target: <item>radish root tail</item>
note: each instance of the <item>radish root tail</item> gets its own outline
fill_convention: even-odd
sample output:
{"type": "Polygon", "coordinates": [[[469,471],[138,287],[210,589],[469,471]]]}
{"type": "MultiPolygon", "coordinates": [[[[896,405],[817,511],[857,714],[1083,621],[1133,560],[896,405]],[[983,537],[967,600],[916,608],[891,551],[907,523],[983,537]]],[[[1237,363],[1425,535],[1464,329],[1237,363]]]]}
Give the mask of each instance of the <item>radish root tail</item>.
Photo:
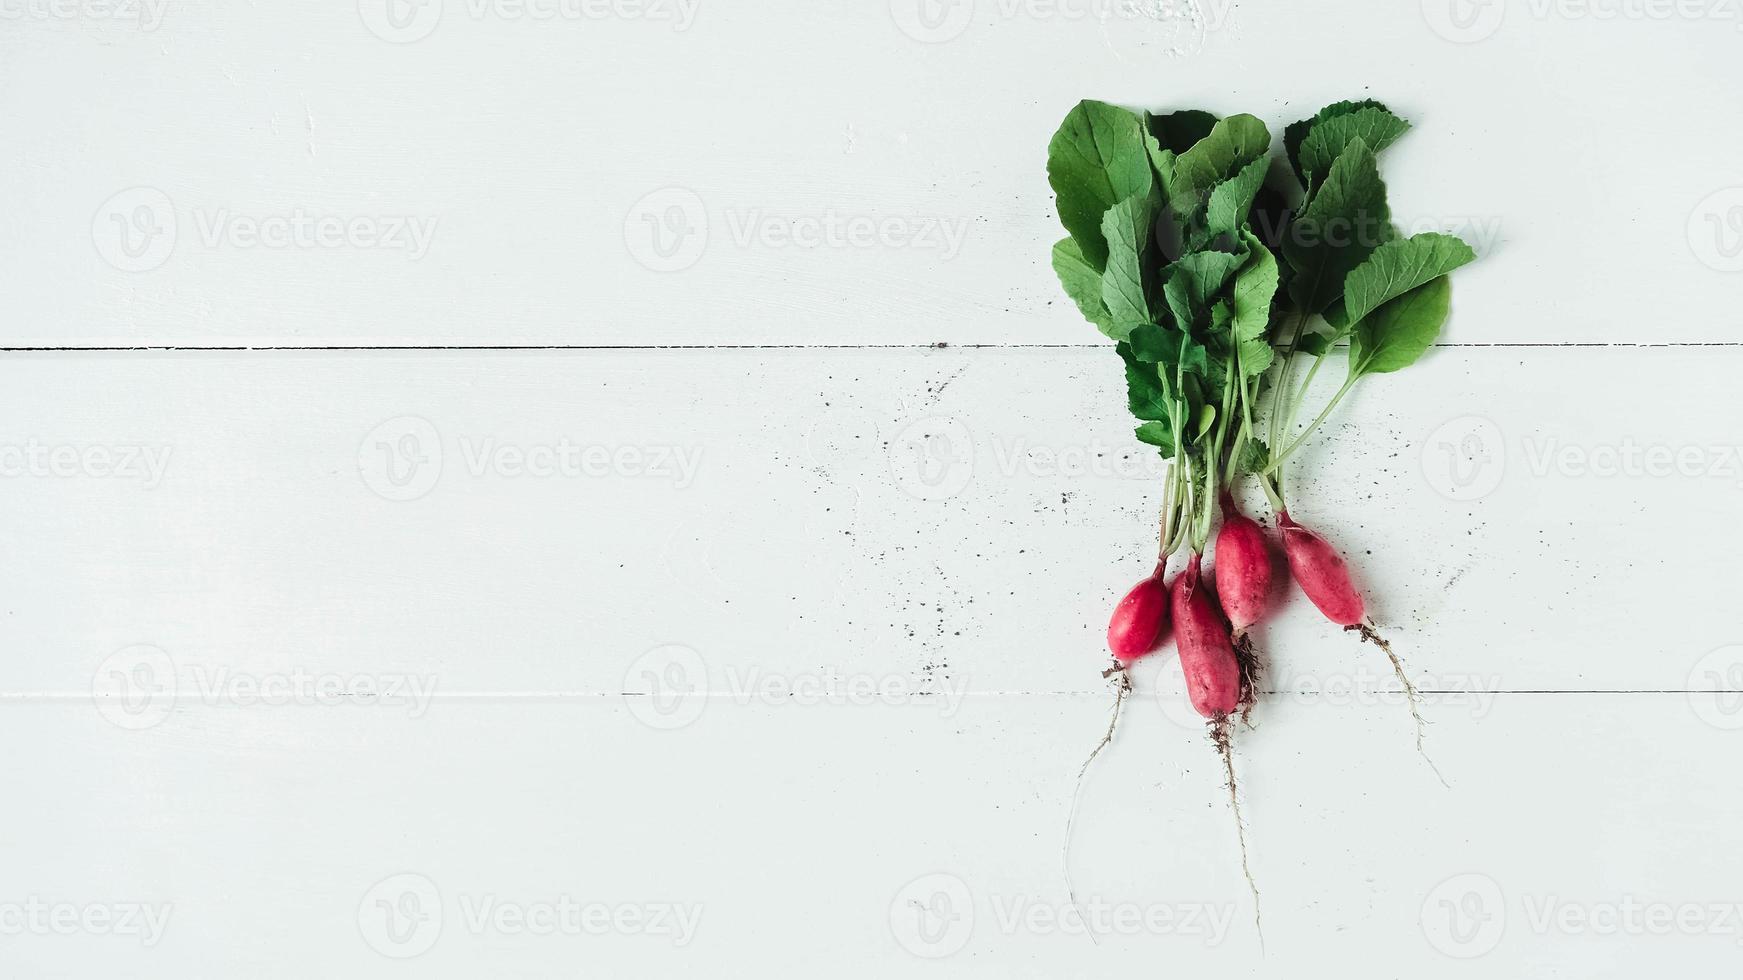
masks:
{"type": "MultiPolygon", "coordinates": [[[[1070,805],[1062,850],[1062,866],[1070,904],[1081,918],[1082,912],[1076,899],[1070,864],[1070,848],[1083,784],[1088,771],[1097,758],[1111,743],[1115,734],[1123,706],[1132,689],[1129,672],[1116,661],[1113,666],[1103,672],[1103,678],[1118,677],[1115,693],[1115,699],[1108,728],[1085,760],[1077,776],[1070,805]]],[[[1087,931],[1093,943],[1099,944],[1092,929],[1087,931]]]]}
{"type": "Polygon", "coordinates": [[[1242,632],[1234,636],[1234,648],[1240,670],[1240,697],[1241,713],[1240,718],[1242,725],[1250,730],[1254,728],[1250,721],[1251,713],[1257,702],[1258,683],[1263,671],[1263,666],[1248,633],[1242,632]]]}
{"type": "Polygon", "coordinates": [[[1254,902],[1254,922],[1262,949],[1264,944],[1259,895],[1255,880],[1250,870],[1249,859],[1232,755],[1232,728],[1229,716],[1225,715],[1217,718],[1209,724],[1211,739],[1224,763],[1230,802],[1236,825],[1242,870],[1254,902]]]}
{"type": "Polygon", "coordinates": [[[1402,687],[1416,727],[1416,748],[1444,787],[1450,789],[1450,785],[1432,759],[1427,753],[1424,746],[1426,723],[1419,709],[1420,695],[1388,641],[1382,637],[1370,622],[1346,627],[1346,631],[1358,632],[1362,640],[1380,648],[1388,658],[1402,687]]]}

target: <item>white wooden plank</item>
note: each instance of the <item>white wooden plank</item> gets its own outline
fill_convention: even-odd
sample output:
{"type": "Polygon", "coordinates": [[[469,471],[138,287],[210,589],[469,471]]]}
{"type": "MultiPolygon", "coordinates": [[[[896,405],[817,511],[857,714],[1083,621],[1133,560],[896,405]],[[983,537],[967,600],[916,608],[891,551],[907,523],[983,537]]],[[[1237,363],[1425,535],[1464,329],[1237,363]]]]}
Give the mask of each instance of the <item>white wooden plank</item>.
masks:
{"type": "MultiPolygon", "coordinates": [[[[1159,471],[1130,435],[1117,359],[1108,351],[715,351],[540,354],[23,355],[0,363],[0,488],[4,506],[0,633],[7,691],[81,693],[156,647],[172,660],[180,696],[198,698],[225,674],[426,677],[446,694],[619,693],[664,675],[666,644],[695,650],[684,684],[750,699],[759,684],[891,684],[890,697],[1098,690],[1107,611],[1153,555],[1159,471]],[[576,469],[535,477],[523,467],[567,443],[576,469]],[[109,471],[135,448],[169,458],[161,473],[109,471]],[[600,472],[583,453],[635,451],[600,472]]],[[[1380,622],[1428,690],[1743,690],[1731,600],[1738,407],[1710,401],[1737,367],[1731,350],[1538,349],[1507,357],[1464,348],[1440,353],[1405,375],[1370,380],[1296,467],[1295,513],[1350,553],[1380,622]],[[1588,468],[1633,451],[1701,450],[1694,475],[1660,474],[1597,476],[1588,468]],[[1476,483],[1452,482],[1448,451],[1463,465],[1492,456],[1476,483]]],[[[1280,690],[1375,689],[1389,683],[1382,656],[1326,624],[1295,594],[1260,636],[1280,690]]],[[[1170,683],[1172,664],[1156,664],[1143,682],[1170,683]]]]}
{"type": "Polygon", "coordinates": [[[1044,142],[1079,97],[1255,112],[1279,126],[1337,98],[1380,96],[1420,123],[1388,163],[1396,214],[1405,227],[1461,229],[1488,254],[1462,277],[1451,342],[1736,342],[1741,334],[1731,300],[1742,264],[1739,107],[1726,84],[1737,39],[1720,3],[1669,16],[1574,14],[1570,5],[1482,8],[1476,44],[1447,39],[1449,7],[1389,2],[1265,3],[1200,0],[1197,20],[1103,24],[1076,4],[953,4],[939,34],[919,27],[914,0],[820,5],[789,0],[567,2],[571,16],[536,19],[541,0],[362,0],[361,4],[105,3],[20,3],[0,36],[0,120],[13,151],[0,160],[0,178],[13,192],[0,237],[0,259],[10,271],[4,344],[450,344],[1077,343],[1094,339],[1060,296],[1046,259],[1059,235],[1043,173],[1044,142]],[[251,243],[251,226],[291,218],[344,220],[329,242],[276,248],[251,243]],[[414,15],[405,38],[438,13],[429,35],[405,44],[377,37],[389,3],[414,15]],[[820,230],[865,222],[869,239],[808,247],[781,236],[820,230]],[[109,9],[162,12],[144,23],[100,14],[109,9]],[[649,222],[664,223],[669,258],[654,251],[649,222]]]}
{"type": "Polygon", "coordinates": [[[1440,789],[1384,708],[1286,704],[1237,742],[1253,874],[1262,892],[1266,948],[1258,946],[1217,761],[1205,737],[1138,703],[1086,786],[1071,858],[1079,898],[1093,907],[1180,918],[1084,938],[1051,925],[1068,905],[1060,863],[1065,819],[1078,764],[1106,718],[1103,697],[1037,695],[977,700],[949,719],[931,707],[723,706],[682,731],[649,731],[619,698],[569,705],[448,705],[416,721],[367,708],[178,708],[161,726],[138,732],[112,727],[83,706],[32,706],[0,712],[10,751],[3,766],[10,785],[31,787],[31,805],[15,807],[0,852],[9,868],[0,903],[169,907],[161,936],[22,926],[0,948],[11,975],[325,977],[628,974],[747,976],[821,971],[857,978],[924,970],[951,977],[1109,976],[1156,969],[1275,976],[1309,962],[1373,963],[1376,976],[1465,977],[1475,962],[1498,975],[1625,978],[1653,969],[1692,973],[1735,956],[1739,920],[1710,907],[1738,900],[1737,783],[1714,778],[1735,757],[1737,735],[1702,726],[1669,697],[1506,695],[1484,717],[1453,716],[1437,730],[1437,749],[1454,789],[1440,789]],[[700,912],[688,943],[666,933],[520,935],[498,918],[474,924],[481,902],[518,909],[567,898],[617,909],[671,904],[700,912]],[[1535,921],[1548,913],[1598,915],[1631,902],[1691,917],[1660,935],[1642,918],[1616,934],[1535,921]],[[438,931],[387,931],[381,906],[419,888],[438,931]],[[931,943],[917,940],[912,900],[933,908],[939,883],[962,892],[931,943]]]}

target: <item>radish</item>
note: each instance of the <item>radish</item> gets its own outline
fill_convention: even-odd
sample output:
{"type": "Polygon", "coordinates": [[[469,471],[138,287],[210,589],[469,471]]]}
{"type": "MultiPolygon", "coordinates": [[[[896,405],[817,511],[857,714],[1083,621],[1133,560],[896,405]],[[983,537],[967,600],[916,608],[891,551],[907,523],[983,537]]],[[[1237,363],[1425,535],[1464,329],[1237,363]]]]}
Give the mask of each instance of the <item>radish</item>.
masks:
{"type": "Polygon", "coordinates": [[[1222,499],[1223,522],[1216,539],[1214,571],[1217,591],[1237,641],[1265,615],[1269,603],[1273,573],[1272,557],[1263,530],[1259,524],[1241,513],[1230,496],[1225,494],[1222,499]]]}
{"type": "MultiPolygon", "coordinates": [[[[1450,273],[1476,258],[1468,244],[1432,231],[1404,238],[1394,227],[1377,156],[1411,127],[1381,103],[1366,99],[1336,103],[1285,130],[1279,154],[1266,123],[1253,116],[1186,111],[1155,115],[1087,99],[1070,110],[1048,144],[1047,175],[1066,236],[1052,247],[1052,266],[1075,309],[1109,341],[1121,361],[1135,437],[1169,463],[1160,488],[1159,565],[1116,605],[1106,631],[1115,697],[1108,729],[1080,770],[1067,821],[1066,850],[1088,767],[1111,742],[1132,683],[1129,666],[1158,649],[1172,628],[1192,708],[1204,718],[1223,762],[1257,923],[1258,893],[1250,873],[1232,757],[1233,718],[1245,722],[1256,700],[1257,659],[1248,632],[1269,614],[1277,566],[1263,526],[1242,514],[1232,498],[1244,478],[1256,481],[1276,515],[1290,573],[1324,616],[1385,650],[1404,688],[1423,743],[1416,689],[1370,620],[1344,560],[1328,542],[1289,518],[1284,468],[1363,378],[1406,369],[1433,348],[1450,310],[1450,273]],[[1327,359],[1347,350],[1349,377],[1306,427],[1295,424],[1327,359]],[[1277,154],[1300,185],[1286,192],[1273,184],[1277,154]],[[1166,581],[1163,567],[1178,552],[1190,560],[1178,579],[1166,581]],[[1295,365],[1305,357],[1313,362],[1296,385],[1295,365]],[[1206,552],[1215,555],[1211,579],[1202,570],[1206,552]],[[1339,228],[1378,232],[1354,236],[1334,234],[1339,228]]],[[[1066,861],[1066,891],[1076,904],[1066,861]]]]}
{"type": "Polygon", "coordinates": [[[1108,628],[1108,645],[1117,661],[1123,667],[1157,650],[1164,640],[1168,626],[1169,594],[1164,578],[1166,562],[1162,560],[1151,575],[1132,588],[1116,607],[1108,628]]]}
{"type": "Polygon", "coordinates": [[[1201,555],[1193,554],[1187,567],[1172,587],[1172,606],[1179,657],[1193,708],[1209,721],[1212,741],[1224,763],[1230,800],[1236,822],[1243,871],[1254,899],[1255,924],[1259,929],[1259,894],[1249,866],[1232,756],[1231,717],[1253,699],[1249,676],[1236,652],[1227,618],[1201,576],[1201,555]]]}
{"type": "Polygon", "coordinates": [[[1220,722],[1241,708],[1243,697],[1242,671],[1234,650],[1229,626],[1211,593],[1205,588],[1201,575],[1201,556],[1194,555],[1183,574],[1173,583],[1172,607],[1180,659],[1192,705],[1200,715],[1214,722],[1220,722]]]}
{"type": "Polygon", "coordinates": [[[1360,635],[1362,639],[1377,646],[1386,654],[1401,685],[1417,728],[1416,746],[1445,786],[1445,779],[1423,749],[1425,723],[1418,708],[1419,694],[1389,642],[1380,635],[1366,616],[1364,597],[1354,586],[1346,562],[1333,546],[1319,535],[1295,522],[1285,510],[1279,510],[1278,519],[1292,575],[1313,604],[1332,622],[1360,635]]]}
{"type": "Polygon", "coordinates": [[[1345,561],[1332,546],[1317,534],[1293,521],[1286,511],[1279,511],[1278,518],[1284,548],[1292,574],[1312,603],[1331,621],[1346,628],[1360,628],[1366,619],[1365,604],[1362,596],[1354,587],[1345,561]]]}

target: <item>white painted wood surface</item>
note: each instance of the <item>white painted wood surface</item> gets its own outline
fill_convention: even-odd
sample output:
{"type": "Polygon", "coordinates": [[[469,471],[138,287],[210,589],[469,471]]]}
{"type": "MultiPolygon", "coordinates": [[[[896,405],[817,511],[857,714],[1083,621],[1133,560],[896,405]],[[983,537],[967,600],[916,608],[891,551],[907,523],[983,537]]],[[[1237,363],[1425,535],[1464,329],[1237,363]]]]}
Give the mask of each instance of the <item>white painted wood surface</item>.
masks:
{"type": "MultiPolygon", "coordinates": [[[[1386,164],[1401,224],[1463,230],[1494,260],[1462,276],[1459,302],[1482,312],[1459,319],[1448,340],[1467,343],[1734,341],[1734,281],[1708,266],[1743,267],[1736,160],[1743,155],[1743,114],[1724,79],[1740,43],[1729,0],[1704,0],[1711,17],[1540,17],[1523,1],[1480,43],[1452,43],[1430,29],[1453,11],[1491,13],[1465,0],[1264,3],[1203,0],[1197,22],[1066,17],[1047,10],[1124,9],[1094,0],[722,0],[366,0],[260,4],[177,0],[157,20],[17,18],[0,33],[0,123],[10,138],[0,177],[13,190],[0,257],[12,273],[4,338],[14,344],[352,344],[1079,343],[1085,328],[1062,313],[1046,250],[1060,235],[1043,179],[1045,140],[1072,102],[1087,95],[1144,106],[1205,105],[1285,123],[1352,94],[1385,97],[1419,125],[1386,164]],[[343,220],[347,228],[280,249],[257,241],[291,218],[343,220]],[[414,13],[404,33],[385,26],[388,6],[414,13]],[[581,16],[602,9],[648,9],[647,16],[581,16]],[[935,33],[915,18],[927,8],[945,15],[935,33]],[[578,16],[534,19],[533,10],[574,10],[578,16]],[[839,239],[807,247],[834,224],[839,239]]],[[[93,4],[109,0],[8,0],[14,5],[93,4]]]]}
{"type": "Polygon", "coordinates": [[[1199,18],[1105,25],[1045,5],[761,2],[545,7],[426,1],[397,29],[377,5],[169,3],[139,20],[45,2],[0,4],[5,347],[395,347],[387,351],[13,351],[0,358],[0,715],[12,801],[0,846],[0,971],[8,977],[1115,976],[1172,972],[1267,977],[1723,975],[1743,943],[1735,760],[1743,739],[1743,637],[1734,614],[1743,409],[1728,393],[1743,356],[1734,304],[1743,264],[1743,129],[1727,70],[1743,42],[1727,9],[1379,3],[1203,3],[1199,18]],[[1130,437],[1116,362],[1058,296],[1045,256],[1057,232],[1041,168],[1045,138],[1075,98],[1255,110],[1277,124],[1352,93],[1388,98],[1419,124],[1387,165],[1401,219],[1470,234],[1486,258],[1460,277],[1448,346],[1403,377],[1372,379],[1299,465],[1297,514],[1348,550],[1426,700],[1428,768],[1385,661],[1292,598],[1261,637],[1273,674],[1236,757],[1266,943],[1260,947],[1216,757],[1182,702],[1172,656],[1144,664],[1117,739],[1085,784],[1069,863],[1099,936],[1069,933],[1061,853],[1076,770],[1108,720],[1100,631],[1153,545],[1157,469],[1130,437]],[[248,245],[285,218],[342,218],[337,244],[248,245]],[[791,244],[831,224],[870,243],[791,244]]]}

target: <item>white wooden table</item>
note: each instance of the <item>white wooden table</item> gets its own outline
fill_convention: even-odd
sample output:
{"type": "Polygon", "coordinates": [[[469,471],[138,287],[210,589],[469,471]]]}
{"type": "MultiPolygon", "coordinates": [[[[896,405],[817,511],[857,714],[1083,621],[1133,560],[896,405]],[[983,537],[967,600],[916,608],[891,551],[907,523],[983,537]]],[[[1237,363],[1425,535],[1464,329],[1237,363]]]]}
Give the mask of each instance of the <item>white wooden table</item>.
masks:
{"type": "Polygon", "coordinates": [[[1732,976],[1742,950],[1743,628],[1736,619],[1743,470],[1743,118],[1734,83],[1743,15],[1732,3],[1202,2],[1148,17],[1068,0],[424,0],[420,3],[5,0],[0,21],[0,264],[7,270],[0,328],[0,727],[9,800],[0,834],[0,973],[8,977],[1083,977],[1158,976],[1551,977],[1732,976]],[[1484,258],[1459,276],[1447,344],[1407,375],[1370,382],[1298,467],[1298,512],[1349,552],[1426,699],[1428,768],[1385,662],[1293,599],[1261,637],[1274,671],[1236,755],[1265,930],[1261,949],[1216,757],[1182,700],[1171,656],[1147,661],[1116,741],[1086,782],[1069,862],[1094,938],[1069,913],[1060,855],[1076,769],[1107,721],[1101,630],[1153,546],[1159,467],[1131,438],[1117,361],[1059,292],[1046,257],[1058,233],[1042,168],[1047,135],[1076,98],[1298,118],[1339,97],[1381,97],[1418,125],[1387,161],[1399,223],[1465,233],[1484,258]]]}

